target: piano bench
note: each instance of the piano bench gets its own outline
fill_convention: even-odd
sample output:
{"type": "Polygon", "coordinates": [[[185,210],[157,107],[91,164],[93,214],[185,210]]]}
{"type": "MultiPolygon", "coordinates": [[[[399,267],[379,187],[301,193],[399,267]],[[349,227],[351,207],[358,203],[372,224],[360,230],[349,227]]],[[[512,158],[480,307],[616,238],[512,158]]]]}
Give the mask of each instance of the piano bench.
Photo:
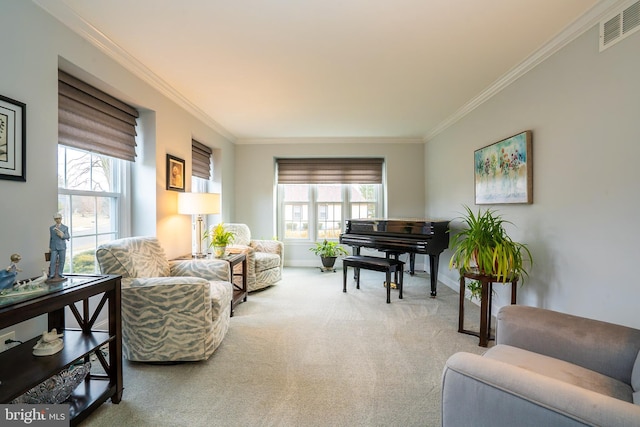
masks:
{"type": "Polygon", "coordinates": [[[359,269],[364,269],[385,272],[386,276],[387,303],[390,303],[391,277],[392,272],[397,279],[397,285],[399,292],[399,299],[403,299],[403,278],[404,262],[396,259],[375,257],[369,256],[352,255],[343,258],[343,292],[347,293],[347,271],[348,267],[353,267],[356,271],[356,288],[360,290],[360,278],[359,269]]]}

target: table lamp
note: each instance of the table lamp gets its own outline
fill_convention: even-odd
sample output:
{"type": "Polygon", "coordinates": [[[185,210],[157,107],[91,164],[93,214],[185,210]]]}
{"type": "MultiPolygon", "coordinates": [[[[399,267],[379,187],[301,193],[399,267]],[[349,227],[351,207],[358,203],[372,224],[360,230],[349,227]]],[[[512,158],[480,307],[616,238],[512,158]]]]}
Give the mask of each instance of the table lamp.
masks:
{"type": "Polygon", "coordinates": [[[178,193],[178,213],[182,214],[197,215],[196,222],[197,244],[197,251],[195,255],[196,258],[202,258],[206,256],[202,251],[203,219],[202,215],[211,214],[216,214],[220,213],[220,194],[214,193],[185,193],[178,193]]]}

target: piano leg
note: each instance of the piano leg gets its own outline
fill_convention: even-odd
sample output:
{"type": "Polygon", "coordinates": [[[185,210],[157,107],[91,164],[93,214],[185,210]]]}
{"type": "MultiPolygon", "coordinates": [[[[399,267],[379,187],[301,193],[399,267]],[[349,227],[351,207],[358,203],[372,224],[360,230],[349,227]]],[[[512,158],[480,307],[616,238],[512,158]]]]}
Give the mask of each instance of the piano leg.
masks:
{"type": "Polygon", "coordinates": [[[431,298],[436,298],[437,288],[438,267],[439,263],[439,253],[434,255],[429,255],[430,267],[430,274],[431,294],[431,298]]]}
{"type": "Polygon", "coordinates": [[[409,254],[409,272],[412,277],[415,273],[415,253],[411,252],[409,254]]]}
{"type": "MultiPolygon", "coordinates": [[[[358,246],[352,246],[352,254],[355,256],[359,256],[360,254],[360,247],[358,246]]],[[[359,268],[355,267],[354,267],[354,280],[356,280],[359,284],[359,268]]]]}

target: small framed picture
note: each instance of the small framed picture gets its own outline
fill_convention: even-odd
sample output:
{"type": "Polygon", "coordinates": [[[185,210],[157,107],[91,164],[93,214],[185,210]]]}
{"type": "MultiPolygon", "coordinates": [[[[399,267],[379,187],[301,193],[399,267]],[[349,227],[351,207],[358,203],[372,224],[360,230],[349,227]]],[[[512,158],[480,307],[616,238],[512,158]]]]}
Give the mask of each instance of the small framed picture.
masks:
{"type": "Polygon", "coordinates": [[[185,160],[175,157],[171,155],[167,154],[166,167],[166,189],[169,190],[184,192],[185,190],[185,160]]]}
{"type": "Polygon", "coordinates": [[[0,95],[0,179],[20,181],[26,182],[26,104],[0,95]]]}

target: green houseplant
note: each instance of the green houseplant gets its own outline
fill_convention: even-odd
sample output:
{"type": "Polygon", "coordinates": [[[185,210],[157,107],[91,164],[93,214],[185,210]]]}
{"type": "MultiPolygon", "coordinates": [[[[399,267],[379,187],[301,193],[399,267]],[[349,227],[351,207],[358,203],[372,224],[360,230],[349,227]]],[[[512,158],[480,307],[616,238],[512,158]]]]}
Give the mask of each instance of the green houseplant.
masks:
{"type": "Polygon", "coordinates": [[[466,214],[460,218],[466,227],[452,237],[451,245],[453,252],[450,262],[449,267],[458,269],[462,272],[473,271],[474,267],[481,274],[497,277],[499,281],[505,283],[511,278],[528,276],[527,263],[532,266],[533,262],[531,253],[525,244],[513,241],[504,228],[504,224],[512,224],[495,211],[488,208],[483,214],[479,210],[476,215],[469,207],[465,206],[466,214]]]}
{"type": "Polygon", "coordinates": [[[220,223],[211,229],[206,231],[203,236],[203,239],[210,238],[209,247],[213,248],[214,257],[219,258],[224,256],[226,250],[226,246],[232,243],[236,235],[233,232],[225,230],[223,223],[220,223]]]}
{"type": "Polygon", "coordinates": [[[335,263],[336,258],[341,255],[348,255],[348,252],[340,245],[336,242],[325,240],[321,242],[316,242],[315,246],[308,249],[315,253],[313,254],[320,256],[324,269],[332,269],[335,263]]]}

